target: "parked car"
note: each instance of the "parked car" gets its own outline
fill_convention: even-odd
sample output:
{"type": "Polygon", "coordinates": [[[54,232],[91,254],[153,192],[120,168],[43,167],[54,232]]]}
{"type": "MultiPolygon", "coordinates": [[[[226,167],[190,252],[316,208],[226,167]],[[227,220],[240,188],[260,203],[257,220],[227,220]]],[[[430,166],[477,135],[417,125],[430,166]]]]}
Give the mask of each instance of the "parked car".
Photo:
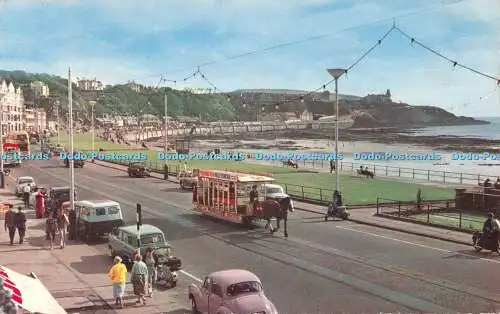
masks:
{"type": "Polygon", "coordinates": [[[63,152],[65,151],[63,147],[57,146],[59,147],[53,147],[52,150],[54,156],[58,156],[63,152]]]}
{"type": "Polygon", "coordinates": [[[188,295],[192,305],[192,313],[255,313],[278,314],[277,310],[273,303],[266,297],[260,279],[254,274],[246,270],[238,269],[218,271],[210,274],[206,277],[201,285],[191,284],[188,289],[188,295]]]}
{"type": "Polygon", "coordinates": [[[21,176],[23,177],[18,177],[16,185],[16,196],[21,196],[24,192],[24,188],[25,186],[29,186],[32,189],[36,187],[36,184],[34,178],[29,176],[21,176]]]}
{"type": "Polygon", "coordinates": [[[134,163],[130,163],[127,170],[129,177],[148,177],[150,176],[150,172],[148,168],[143,165],[142,163],[136,162],[134,163]]]}
{"type": "MultiPolygon", "coordinates": [[[[158,258],[158,263],[167,267],[170,273],[165,276],[164,280],[169,282],[174,287],[177,281],[177,276],[176,272],[182,268],[182,263],[180,259],[174,256],[173,248],[167,241],[163,232],[158,228],[152,225],[146,224],[141,226],[140,237],[140,251],[143,256],[147,248],[154,248],[158,258]]],[[[137,239],[138,234],[136,225],[123,226],[116,229],[109,235],[108,246],[111,257],[120,256],[125,264],[130,269],[133,263],[133,254],[138,250],[137,239]]],[[[158,278],[161,282],[161,275],[158,271],[158,278]]]]}
{"type": "Polygon", "coordinates": [[[75,202],[75,220],[77,235],[79,238],[88,241],[93,238],[106,235],[110,233],[117,228],[124,225],[124,221],[120,204],[111,200],[83,200],[75,202]]]}
{"type": "Polygon", "coordinates": [[[198,180],[198,176],[191,172],[185,172],[179,174],[179,183],[181,188],[184,189],[188,188],[192,189],[196,187],[198,180]]]}

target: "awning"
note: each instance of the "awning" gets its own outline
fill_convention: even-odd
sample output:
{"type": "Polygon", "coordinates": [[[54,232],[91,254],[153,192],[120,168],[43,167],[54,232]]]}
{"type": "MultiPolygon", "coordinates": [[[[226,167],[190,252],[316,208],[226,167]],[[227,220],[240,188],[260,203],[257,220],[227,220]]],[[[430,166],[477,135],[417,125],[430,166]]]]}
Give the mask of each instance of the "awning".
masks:
{"type": "MultiPolygon", "coordinates": [[[[49,314],[68,314],[58,303],[40,280],[18,273],[4,266],[0,266],[0,277],[3,281],[3,287],[11,291],[12,293],[12,301],[17,304],[23,309],[32,313],[49,314]]],[[[0,306],[4,306],[1,303],[0,306]]]]}

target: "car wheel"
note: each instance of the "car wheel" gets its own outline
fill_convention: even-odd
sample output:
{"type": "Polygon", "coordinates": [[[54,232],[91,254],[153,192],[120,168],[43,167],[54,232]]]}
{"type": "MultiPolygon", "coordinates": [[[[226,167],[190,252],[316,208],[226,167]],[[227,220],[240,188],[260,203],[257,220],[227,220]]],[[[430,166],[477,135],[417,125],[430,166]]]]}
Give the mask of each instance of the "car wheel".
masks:
{"type": "Polygon", "coordinates": [[[198,310],[196,302],[194,298],[195,297],[191,297],[192,311],[193,314],[199,314],[200,312],[198,310]]]}

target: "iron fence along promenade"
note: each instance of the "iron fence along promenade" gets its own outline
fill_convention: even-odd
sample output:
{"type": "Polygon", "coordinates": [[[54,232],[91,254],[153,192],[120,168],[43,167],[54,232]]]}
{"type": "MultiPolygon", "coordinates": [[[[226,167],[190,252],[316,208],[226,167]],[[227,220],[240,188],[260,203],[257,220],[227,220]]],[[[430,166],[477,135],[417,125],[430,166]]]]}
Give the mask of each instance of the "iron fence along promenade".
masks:
{"type": "MultiPolygon", "coordinates": [[[[366,167],[378,177],[398,178],[417,181],[423,181],[447,184],[478,185],[488,178],[496,180],[496,177],[491,175],[444,171],[425,169],[401,167],[376,164],[372,164],[365,162],[357,162],[339,161],[339,167],[341,172],[347,173],[358,176],[357,172],[361,166],[366,167]]],[[[330,171],[330,164],[328,160],[298,160],[297,163],[299,168],[311,169],[328,172],[330,171]]],[[[271,164],[275,166],[284,166],[282,161],[260,161],[250,160],[249,162],[254,163],[258,162],[271,164]]]]}

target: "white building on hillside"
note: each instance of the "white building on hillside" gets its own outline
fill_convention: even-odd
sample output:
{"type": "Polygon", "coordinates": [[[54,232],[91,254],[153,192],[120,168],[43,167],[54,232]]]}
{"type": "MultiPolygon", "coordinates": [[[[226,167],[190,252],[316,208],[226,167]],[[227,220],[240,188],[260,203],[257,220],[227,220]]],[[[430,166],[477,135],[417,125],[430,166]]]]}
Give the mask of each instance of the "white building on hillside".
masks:
{"type": "Polygon", "coordinates": [[[25,129],[24,121],[23,117],[24,111],[24,97],[21,88],[14,86],[12,82],[8,82],[3,79],[0,82],[0,119],[2,119],[3,124],[3,128],[2,133],[6,133],[14,131],[21,131],[25,129]]]}
{"type": "Polygon", "coordinates": [[[30,83],[30,88],[34,91],[35,95],[35,98],[38,98],[42,96],[47,97],[49,96],[50,91],[48,86],[44,83],[40,81],[34,81],[30,83]]]}

